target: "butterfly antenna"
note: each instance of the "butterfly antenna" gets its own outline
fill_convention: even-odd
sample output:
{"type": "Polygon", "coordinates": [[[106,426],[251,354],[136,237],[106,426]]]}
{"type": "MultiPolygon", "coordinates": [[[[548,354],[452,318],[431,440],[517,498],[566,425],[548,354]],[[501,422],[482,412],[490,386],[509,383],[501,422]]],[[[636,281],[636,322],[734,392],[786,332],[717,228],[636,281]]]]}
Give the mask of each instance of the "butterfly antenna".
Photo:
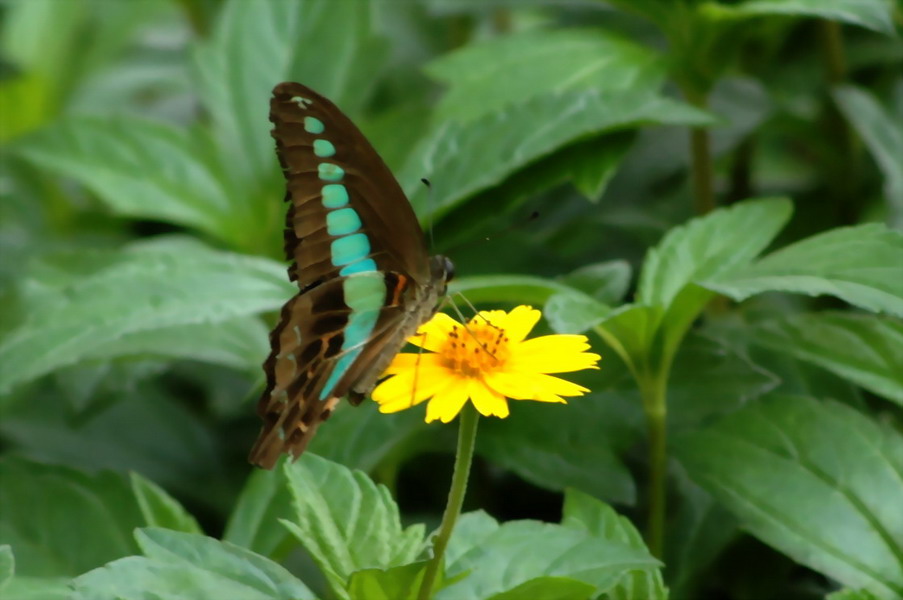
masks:
{"type": "MultiPolygon", "coordinates": [[[[470,329],[467,324],[467,320],[450,295],[446,296],[445,301],[450,304],[460,320],[464,329],[477,344],[490,356],[497,358],[484,342],[478,339],[470,329]]],[[[459,292],[454,295],[461,296],[469,307],[474,311],[474,316],[483,319],[486,324],[498,330],[500,329],[483,316],[478,313],[473,305],[459,292]]]]}
{"type": "Polygon", "coordinates": [[[428,226],[429,246],[431,250],[435,247],[433,228],[434,219],[433,218],[434,211],[433,202],[433,196],[431,182],[426,178],[421,178],[421,182],[425,185],[428,190],[428,199],[429,217],[428,226]]]}

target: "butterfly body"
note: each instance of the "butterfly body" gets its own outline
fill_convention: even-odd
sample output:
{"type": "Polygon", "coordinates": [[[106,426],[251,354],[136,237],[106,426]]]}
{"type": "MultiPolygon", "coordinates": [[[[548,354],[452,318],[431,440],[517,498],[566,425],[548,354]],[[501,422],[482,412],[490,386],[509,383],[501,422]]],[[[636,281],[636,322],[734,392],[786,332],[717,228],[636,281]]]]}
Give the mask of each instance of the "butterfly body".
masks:
{"type": "Polygon", "coordinates": [[[319,424],[328,418],[340,398],[347,395],[355,405],[372,390],[380,376],[411,335],[434,314],[451,276],[452,265],[444,256],[429,257],[420,226],[398,183],[366,138],[334,104],[300,83],[283,83],[274,87],[270,114],[277,151],[287,182],[285,252],[291,262],[289,277],[299,285],[299,293],[284,305],[277,325],[270,335],[271,352],[264,365],[268,382],[257,407],[264,424],[249,461],[270,469],[284,451],[296,457],[305,449],[319,424]]]}

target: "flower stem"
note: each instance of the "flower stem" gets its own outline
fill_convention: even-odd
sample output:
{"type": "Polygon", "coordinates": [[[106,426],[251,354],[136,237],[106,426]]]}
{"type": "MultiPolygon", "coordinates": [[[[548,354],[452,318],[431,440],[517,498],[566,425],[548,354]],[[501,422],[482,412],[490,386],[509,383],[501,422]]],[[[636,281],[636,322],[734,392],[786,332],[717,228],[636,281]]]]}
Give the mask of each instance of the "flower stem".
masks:
{"type": "Polygon", "coordinates": [[[667,410],[665,388],[662,384],[663,378],[656,376],[650,385],[641,386],[644,409],[647,420],[649,447],[649,487],[647,533],[647,544],[654,557],[661,558],[663,553],[665,528],[667,460],[667,410]]]}
{"type": "Polygon", "coordinates": [[[479,415],[471,404],[467,403],[460,413],[458,443],[451,486],[446,507],[440,527],[433,544],[433,555],[426,569],[417,598],[421,600],[429,600],[437,576],[442,566],[445,551],[457,520],[460,514],[467,486],[474,448],[479,415]]]}
{"type": "MultiPolygon", "coordinates": [[[[714,189],[714,174],[708,129],[704,127],[692,127],[690,133],[691,171],[694,195],[695,211],[698,216],[707,214],[716,208],[714,189]]],[[[684,89],[684,95],[689,103],[703,110],[708,110],[707,94],[689,89],[684,89]]]]}

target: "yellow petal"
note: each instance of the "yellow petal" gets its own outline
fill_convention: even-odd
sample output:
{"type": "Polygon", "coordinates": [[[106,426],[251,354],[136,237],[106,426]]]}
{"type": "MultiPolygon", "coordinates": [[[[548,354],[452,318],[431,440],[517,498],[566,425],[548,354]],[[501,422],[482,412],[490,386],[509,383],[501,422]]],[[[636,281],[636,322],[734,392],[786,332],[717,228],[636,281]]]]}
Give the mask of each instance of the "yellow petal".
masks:
{"type": "Polygon", "coordinates": [[[441,349],[447,339],[450,332],[456,327],[461,327],[461,325],[444,313],[436,313],[431,320],[420,326],[416,334],[408,338],[408,342],[416,346],[432,351],[437,351],[441,349]]]}
{"type": "Polygon", "coordinates": [[[436,394],[430,401],[427,406],[426,422],[431,422],[438,419],[445,423],[450,422],[460,411],[468,399],[467,392],[467,386],[465,382],[459,381],[451,385],[441,392],[436,394]]]}
{"type": "Polygon", "coordinates": [[[523,341],[539,320],[541,316],[541,312],[529,306],[521,305],[516,307],[509,313],[502,311],[481,311],[480,316],[491,322],[493,326],[497,327],[504,330],[511,343],[517,343],[523,341]]]}
{"type": "Polygon", "coordinates": [[[448,378],[448,371],[440,367],[426,369],[422,368],[416,371],[411,370],[391,377],[380,383],[371,393],[372,399],[380,404],[380,412],[388,413],[395,412],[409,408],[420,403],[444,389],[455,381],[448,378]]]}
{"type": "Polygon", "coordinates": [[[486,384],[498,394],[520,400],[532,400],[546,402],[565,402],[558,396],[580,396],[589,391],[588,389],[563,379],[539,373],[507,372],[496,372],[485,376],[486,384]]]}
{"type": "Polygon", "coordinates": [[[440,366],[440,359],[439,355],[426,352],[421,353],[403,353],[396,355],[384,373],[387,375],[395,374],[410,369],[414,370],[425,368],[431,368],[440,366]]]}
{"type": "Polygon", "coordinates": [[[597,368],[596,363],[601,359],[599,355],[585,351],[590,348],[587,338],[581,335],[549,335],[526,340],[512,348],[512,354],[508,360],[510,369],[548,373],[556,373],[569,372],[591,368],[597,368]]]}
{"type": "Polygon", "coordinates": [[[468,395],[476,408],[483,416],[496,416],[502,418],[509,416],[509,408],[506,398],[488,387],[481,381],[473,379],[468,382],[468,395]]]}

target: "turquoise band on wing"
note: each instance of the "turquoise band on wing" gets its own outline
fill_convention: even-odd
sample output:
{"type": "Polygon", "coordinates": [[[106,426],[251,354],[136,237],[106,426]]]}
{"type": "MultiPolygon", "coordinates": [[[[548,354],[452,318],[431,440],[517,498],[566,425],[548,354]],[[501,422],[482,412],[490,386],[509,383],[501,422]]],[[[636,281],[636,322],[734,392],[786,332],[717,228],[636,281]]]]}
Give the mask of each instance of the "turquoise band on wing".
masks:
{"type": "Polygon", "coordinates": [[[310,116],[306,116],[303,122],[305,131],[312,134],[318,134],[322,133],[325,129],[323,122],[316,118],[310,116]]]}
{"type": "Polygon", "coordinates": [[[320,163],[318,166],[318,175],[321,180],[335,182],[340,181],[344,176],[344,170],[338,165],[330,163],[320,163]]]}
{"type": "Polygon", "coordinates": [[[323,186],[321,191],[322,197],[322,202],[325,208],[331,209],[338,208],[345,206],[349,203],[349,197],[347,189],[342,184],[328,184],[323,186]]]}
{"type": "Polygon", "coordinates": [[[378,320],[385,297],[385,282],[382,274],[378,272],[369,272],[346,278],[342,285],[346,303],[351,311],[343,334],[342,355],[337,361],[320,394],[320,401],[329,399],[335,387],[361,353],[367,341],[372,334],[378,320]]]}
{"type": "Polygon", "coordinates": [[[367,259],[358,261],[347,265],[340,269],[339,274],[341,276],[346,276],[373,271],[377,271],[377,265],[373,259],[367,258],[367,259]]]}
{"type": "Polygon", "coordinates": [[[355,232],[361,228],[362,224],[360,218],[355,210],[349,207],[346,207],[330,211],[326,216],[327,232],[333,236],[344,236],[355,232]]]}
{"type": "Polygon", "coordinates": [[[335,148],[333,144],[327,140],[323,139],[315,139],[313,143],[313,149],[316,156],[323,158],[330,157],[335,154],[335,148]]]}
{"type": "Polygon", "coordinates": [[[331,259],[334,266],[344,266],[366,258],[369,254],[371,250],[369,240],[365,234],[361,233],[355,233],[334,240],[331,245],[331,259]]]}

